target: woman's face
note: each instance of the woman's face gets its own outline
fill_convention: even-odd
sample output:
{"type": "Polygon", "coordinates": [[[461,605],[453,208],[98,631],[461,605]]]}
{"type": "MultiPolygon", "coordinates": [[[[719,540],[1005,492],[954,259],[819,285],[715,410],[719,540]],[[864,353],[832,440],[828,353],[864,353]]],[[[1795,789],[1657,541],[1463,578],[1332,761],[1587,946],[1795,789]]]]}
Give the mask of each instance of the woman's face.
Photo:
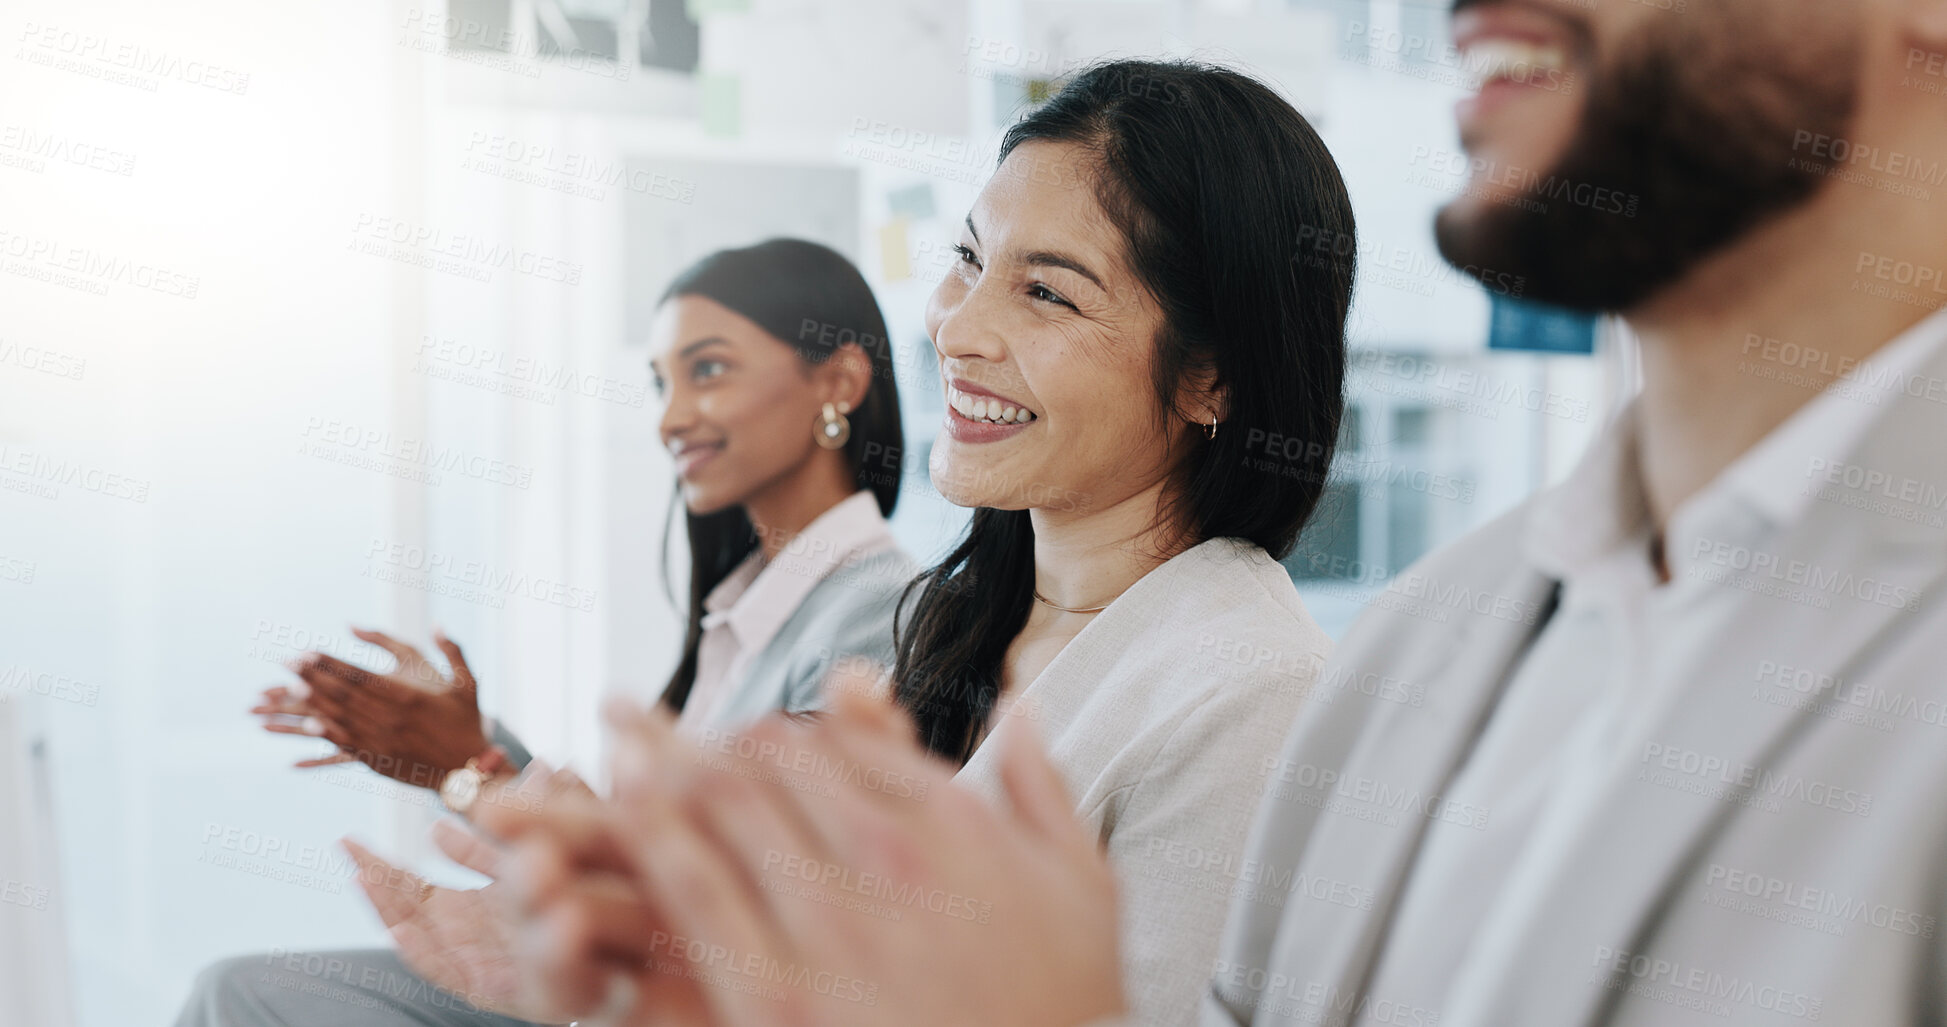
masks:
{"type": "Polygon", "coordinates": [[[673,456],[688,510],[707,515],[743,503],[821,454],[813,439],[813,429],[833,384],[825,372],[837,359],[815,369],[801,360],[794,349],[769,335],[759,326],[712,299],[680,295],[663,304],[651,327],[649,339],[653,383],[664,404],[659,435],[673,456]]]}
{"type": "Polygon", "coordinates": [[[929,463],[932,480],[942,495],[959,506],[1080,511],[1113,505],[1161,481],[1168,470],[1166,433],[1186,426],[1178,418],[1162,425],[1151,370],[1161,312],[1126,262],[1124,239],[1097,202],[1089,152],[1075,144],[1034,141],[1017,146],[978,197],[958,241],[958,261],[930,298],[925,319],[940,360],[948,411],[929,463]]]}

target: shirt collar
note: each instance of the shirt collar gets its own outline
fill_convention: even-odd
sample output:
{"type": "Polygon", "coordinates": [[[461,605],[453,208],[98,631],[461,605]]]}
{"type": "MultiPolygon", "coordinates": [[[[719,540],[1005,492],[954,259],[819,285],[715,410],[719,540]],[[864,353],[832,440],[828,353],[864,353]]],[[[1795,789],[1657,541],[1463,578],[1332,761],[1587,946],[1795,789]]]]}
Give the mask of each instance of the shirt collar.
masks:
{"type": "Polygon", "coordinates": [[[1827,387],[1731,465],[1704,491],[1740,499],[1773,527],[1794,523],[1813,500],[1814,490],[1807,488],[1814,461],[1840,462],[1853,454],[1878,418],[1898,400],[1947,339],[1947,309],[1928,316],[1827,387]]]}
{"type": "Polygon", "coordinates": [[[1646,541],[1649,513],[1637,463],[1635,421],[1639,415],[1636,402],[1628,404],[1599,436],[1566,479],[1539,495],[1531,515],[1525,545],[1527,556],[1543,574],[1562,580],[1581,574],[1625,546],[1646,541]]]}
{"type": "Polygon", "coordinates": [[[742,649],[762,648],[776,634],[818,584],[851,559],[893,546],[894,540],[871,491],[861,489],[815,518],[769,562],[763,561],[761,549],[753,553],[704,598],[704,630],[727,624],[742,649]]]}
{"type": "MultiPolygon", "coordinates": [[[[1666,558],[1674,571],[1692,535],[1743,535],[1789,524],[1803,514],[1812,497],[1808,475],[1814,459],[1841,461],[1851,454],[1890,404],[1909,391],[1909,385],[1947,339],[1947,309],[1923,319],[1824,390],[1735,461],[1674,513],[1666,537],[1666,558]]],[[[1602,433],[1566,480],[1536,498],[1525,553],[1542,573],[1564,580],[1589,569],[1606,556],[1647,541],[1650,520],[1635,445],[1639,404],[1631,401],[1602,433]]]]}

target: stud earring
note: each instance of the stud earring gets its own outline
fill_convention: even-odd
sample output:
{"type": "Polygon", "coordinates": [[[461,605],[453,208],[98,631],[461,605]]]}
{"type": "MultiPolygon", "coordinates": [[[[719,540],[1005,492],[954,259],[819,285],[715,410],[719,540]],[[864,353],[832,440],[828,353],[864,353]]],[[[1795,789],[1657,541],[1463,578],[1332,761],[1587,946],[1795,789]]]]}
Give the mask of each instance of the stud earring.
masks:
{"type": "Polygon", "coordinates": [[[846,402],[832,403],[828,402],[823,405],[823,413],[814,427],[814,440],[820,447],[830,450],[840,449],[848,442],[852,427],[845,415],[851,411],[851,405],[846,402]]]}

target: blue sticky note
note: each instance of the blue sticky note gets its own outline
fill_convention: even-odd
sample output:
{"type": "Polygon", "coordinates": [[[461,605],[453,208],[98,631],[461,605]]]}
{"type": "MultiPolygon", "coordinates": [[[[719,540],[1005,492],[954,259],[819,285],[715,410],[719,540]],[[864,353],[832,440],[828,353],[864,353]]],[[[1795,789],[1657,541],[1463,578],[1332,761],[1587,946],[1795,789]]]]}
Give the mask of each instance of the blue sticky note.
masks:
{"type": "Polygon", "coordinates": [[[1598,320],[1594,315],[1508,297],[1493,296],[1488,348],[1492,350],[1519,351],[1565,354],[1594,354],[1598,320]]]}

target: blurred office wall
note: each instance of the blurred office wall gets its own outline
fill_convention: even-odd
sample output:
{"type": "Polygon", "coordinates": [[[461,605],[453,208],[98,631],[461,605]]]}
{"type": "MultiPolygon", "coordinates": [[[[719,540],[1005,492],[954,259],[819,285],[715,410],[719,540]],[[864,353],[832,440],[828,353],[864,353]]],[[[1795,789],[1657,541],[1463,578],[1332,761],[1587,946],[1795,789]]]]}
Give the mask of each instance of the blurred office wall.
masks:
{"type": "Polygon", "coordinates": [[[489,707],[553,760],[599,769],[598,695],[652,695],[673,662],[678,617],[662,593],[660,539],[671,493],[639,337],[644,313],[673,271],[712,249],[787,233],[820,239],[857,259],[886,308],[908,421],[908,486],[894,530],[922,557],[938,555],[965,517],[929,491],[923,468],[942,407],[921,313],[1012,114],[1081,62],[1116,54],[1196,55],[1264,76],[1316,120],[1347,172],[1362,226],[1352,417],[1332,502],[1289,565],[1321,621],[1338,632],[1394,570],[1558,476],[1628,384],[1619,350],[1564,358],[1487,351],[1488,296],[1438,261],[1427,222],[1461,182],[1448,116],[1465,76],[1444,53],[1442,6],[1422,0],[700,0],[671,4],[378,0],[275,5],[228,0],[9,0],[0,15],[0,694],[28,728],[0,741],[8,767],[42,739],[52,831],[15,802],[0,834],[33,835],[41,871],[0,870],[0,887],[45,889],[50,909],[11,914],[6,944],[67,955],[75,1021],[90,1027],[167,1021],[199,966],[240,951],[382,943],[335,840],[349,832],[452,881],[423,843],[434,803],[359,769],[286,770],[319,747],[259,734],[242,711],[305,648],[376,661],[345,625],[383,626],[422,643],[435,623],[466,645],[489,707]]]}

